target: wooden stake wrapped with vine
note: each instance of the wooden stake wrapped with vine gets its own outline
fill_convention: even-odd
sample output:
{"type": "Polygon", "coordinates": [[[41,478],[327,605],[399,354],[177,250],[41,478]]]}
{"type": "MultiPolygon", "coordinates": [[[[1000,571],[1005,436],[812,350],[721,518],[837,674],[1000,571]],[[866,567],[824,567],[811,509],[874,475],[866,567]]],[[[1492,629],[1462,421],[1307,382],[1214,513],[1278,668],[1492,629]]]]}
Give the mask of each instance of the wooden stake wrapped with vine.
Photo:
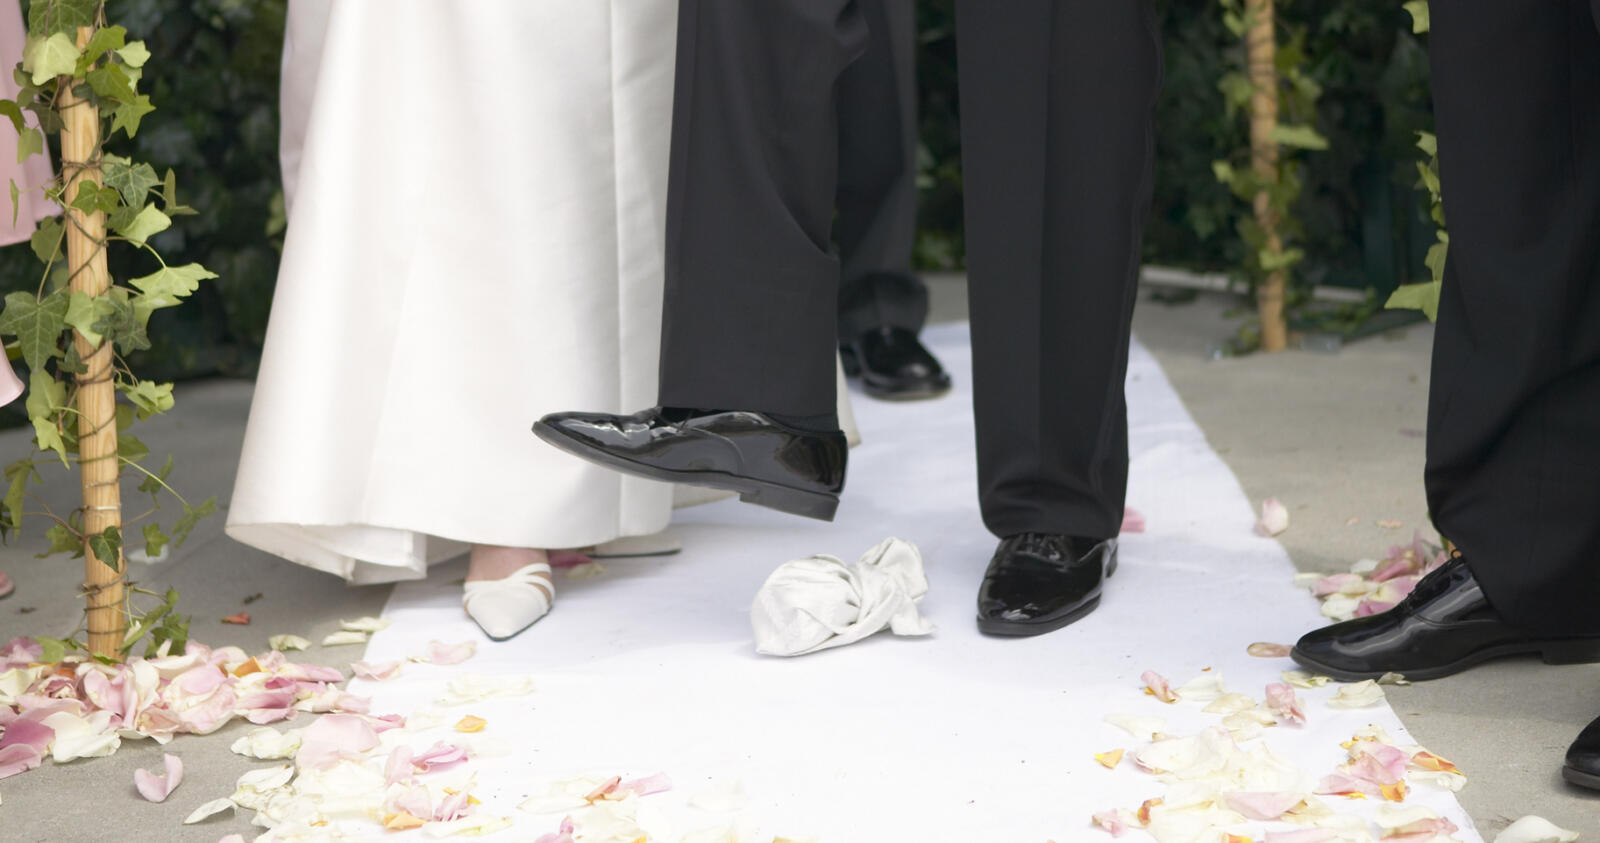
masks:
{"type": "Polygon", "coordinates": [[[1301,31],[1280,46],[1274,0],[1221,0],[1226,27],[1243,42],[1238,68],[1218,82],[1230,117],[1243,111],[1249,118],[1248,168],[1226,160],[1213,162],[1216,176],[1240,198],[1251,203],[1253,215],[1239,223],[1239,231],[1249,250],[1243,273],[1255,292],[1260,323],[1259,345],[1265,351],[1280,351],[1287,347],[1287,327],[1284,312],[1289,299],[1288,272],[1304,255],[1302,250],[1285,246],[1297,232],[1290,207],[1301,190],[1294,156],[1283,156],[1282,149],[1325,150],[1328,142],[1311,126],[1321,87],[1301,70],[1306,61],[1301,31]]]}
{"type": "Polygon", "coordinates": [[[20,160],[45,150],[44,132],[60,132],[60,172],[49,185],[10,185],[14,216],[21,193],[37,189],[64,209],[64,216],[43,221],[29,244],[44,265],[36,292],[8,294],[0,320],[0,337],[19,352],[29,369],[27,411],[35,431],[35,453],[5,468],[6,492],[0,518],[0,536],[9,535],[30,515],[49,519],[49,551],[85,556],[88,642],[51,640],[57,649],[83,647],[99,658],[119,658],[140,641],[183,643],[184,621],[172,611],[173,593],[154,612],[134,618],[124,592],[123,525],[120,479],[129,471],[143,477],[138,490],[151,494],[155,507],[134,521],[157,514],[163,493],[177,499],[183,510],[169,531],[152,521],[142,528],[147,554],[158,555],[166,544],[180,545],[198,519],[214,509],[214,500],[193,507],[166,484],[172,461],[156,472],[141,464],[149,450],[127,431],[135,422],[172,408],[172,384],[141,379],[130,369],[124,355],[149,347],[147,328],[152,311],[176,305],[213,274],[197,264],[168,267],[148,240],[170,226],[172,216],[195,212],[177,203],[175,176],[158,177],[152,167],[107,153],[103,145],[119,131],[132,138],[153,106],[137,89],[148,53],[141,41],[128,42],[124,27],[106,25],[102,0],[32,0],[29,9],[29,38],[16,78],[21,89],[16,101],[0,100],[0,110],[18,131],[20,160]],[[83,506],[63,516],[51,511],[28,487],[55,461],[80,467],[83,506]],[[154,272],[114,285],[107,267],[111,243],[127,244],[154,272]],[[24,110],[36,115],[40,129],[26,125],[24,110]]]}

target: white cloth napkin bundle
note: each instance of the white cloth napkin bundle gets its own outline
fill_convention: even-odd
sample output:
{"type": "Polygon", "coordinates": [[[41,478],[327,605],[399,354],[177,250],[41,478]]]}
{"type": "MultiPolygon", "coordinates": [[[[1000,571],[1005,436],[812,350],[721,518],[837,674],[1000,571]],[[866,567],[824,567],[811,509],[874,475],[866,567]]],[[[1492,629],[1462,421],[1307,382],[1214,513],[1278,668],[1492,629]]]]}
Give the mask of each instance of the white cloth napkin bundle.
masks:
{"type": "Polygon", "coordinates": [[[759,654],[793,656],[853,643],[887,628],[895,635],[918,636],[933,633],[934,625],[920,614],[917,604],[929,591],[920,552],[914,544],[898,538],[888,538],[864,554],[855,565],[848,565],[835,557],[821,554],[784,563],[771,574],[757,594],[750,614],[759,654]]]}

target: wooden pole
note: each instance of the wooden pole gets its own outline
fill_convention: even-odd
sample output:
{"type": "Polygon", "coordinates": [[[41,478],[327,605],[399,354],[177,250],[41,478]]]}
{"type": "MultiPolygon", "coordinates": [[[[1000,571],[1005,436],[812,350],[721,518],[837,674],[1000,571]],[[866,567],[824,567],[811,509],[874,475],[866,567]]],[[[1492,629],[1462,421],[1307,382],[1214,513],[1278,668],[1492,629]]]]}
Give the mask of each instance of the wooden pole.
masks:
{"type": "MultiPolygon", "coordinates": [[[[1253,169],[1257,176],[1269,183],[1277,183],[1278,145],[1272,136],[1278,124],[1278,81],[1275,61],[1277,52],[1273,0],[1246,0],[1247,17],[1251,24],[1246,36],[1248,72],[1254,90],[1251,101],[1250,133],[1253,169]]],[[[1257,291],[1262,349],[1271,353],[1287,348],[1287,329],[1283,313],[1285,292],[1285,270],[1277,269],[1270,272],[1257,291]]],[[[1254,214],[1265,236],[1265,252],[1274,255],[1282,254],[1283,246],[1276,213],[1271,209],[1267,191],[1261,190],[1254,198],[1254,214]]]]}
{"type": "MultiPolygon", "coordinates": [[[[98,349],[75,330],[74,343],[88,370],[76,377],[80,465],[84,511],[83,524],[86,536],[98,535],[109,527],[121,527],[120,488],[112,345],[103,339],[98,349]]],[[[124,560],[101,560],[85,542],[88,646],[93,654],[118,658],[127,625],[124,560]]],[[[64,125],[60,133],[62,165],[67,187],[66,202],[76,199],[81,183],[102,184],[99,156],[101,118],[97,107],[73,94],[69,87],[63,84],[58,106],[64,125]]],[[[71,290],[93,297],[104,295],[110,285],[105,245],[107,216],[101,210],[91,214],[67,208],[66,248],[71,290]]],[[[79,49],[86,47],[94,28],[82,27],[78,34],[79,49]]]]}

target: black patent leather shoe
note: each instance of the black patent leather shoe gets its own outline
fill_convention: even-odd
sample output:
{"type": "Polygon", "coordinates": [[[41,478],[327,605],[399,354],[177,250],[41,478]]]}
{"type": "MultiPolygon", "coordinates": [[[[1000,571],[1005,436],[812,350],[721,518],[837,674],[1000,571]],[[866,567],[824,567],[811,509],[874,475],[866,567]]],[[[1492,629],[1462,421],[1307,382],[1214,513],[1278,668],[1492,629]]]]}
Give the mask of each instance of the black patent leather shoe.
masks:
{"type": "Polygon", "coordinates": [[[1412,680],[1427,680],[1450,675],[1491,659],[1504,656],[1537,654],[1548,664],[1568,664],[1600,661],[1600,637],[1568,637],[1541,635],[1511,625],[1493,609],[1465,561],[1456,557],[1420,580],[1410,595],[1386,612],[1334,624],[1305,634],[1292,650],[1292,658],[1307,669],[1343,681],[1374,679],[1392,671],[1412,680]]]}
{"type": "Polygon", "coordinates": [[[1054,631],[1086,616],[1099,605],[1104,581],[1114,573],[1117,562],[1116,539],[1097,539],[1025,532],[1002,540],[988,567],[978,595],[978,628],[985,634],[1007,636],[1028,636],[1054,631]]]}
{"type": "Polygon", "coordinates": [[[820,520],[833,520],[845,477],[847,446],[843,432],[818,433],[791,428],[757,412],[666,411],[654,408],[628,416],[578,412],[549,414],[533,425],[534,432],[544,441],[587,460],[636,476],[660,481],[690,484],[738,492],[742,501],[820,520]]]}
{"type": "Polygon", "coordinates": [[[1563,777],[1571,783],[1586,788],[1600,790],[1600,717],[1593,721],[1580,733],[1567,752],[1563,769],[1563,777]]]}
{"type": "Polygon", "coordinates": [[[863,389],[871,396],[888,400],[917,400],[937,397],[949,391],[952,381],[938,361],[923,345],[915,332],[902,328],[884,326],[845,340],[841,345],[841,359],[847,375],[861,378],[863,389]]]}

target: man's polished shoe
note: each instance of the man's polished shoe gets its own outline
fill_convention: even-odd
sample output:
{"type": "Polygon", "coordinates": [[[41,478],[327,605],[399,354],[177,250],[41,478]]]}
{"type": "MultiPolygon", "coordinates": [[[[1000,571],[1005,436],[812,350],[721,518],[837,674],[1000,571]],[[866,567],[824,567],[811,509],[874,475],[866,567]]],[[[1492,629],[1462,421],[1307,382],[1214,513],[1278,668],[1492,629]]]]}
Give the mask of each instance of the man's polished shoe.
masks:
{"type": "Polygon", "coordinates": [[[1570,783],[1587,788],[1600,790],[1600,718],[1597,718],[1582,730],[1567,752],[1563,769],[1563,776],[1570,783]]]}
{"type": "Polygon", "coordinates": [[[1025,533],[1003,539],[988,567],[978,596],[978,628],[985,634],[1011,636],[1036,635],[1056,630],[1087,615],[1099,605],[1104,581],[1114,573],[1117,562],[1116,539],[1096,539],[1037,533],[1025,533]]]}
{"type": "Polygon", "coordinates": [[[1305,634],[1292,650],[1292,658],[1307,669],[1343,681],[1374,679],[1392,671],[1410,680],[1426,680],[1450,675],[1496,657],[1536,653],[1548,664],[1570,664],[1600,661],[1600,637],[1542,635],[1516,627],[1504,620],[1490,605],[1465,561],[1456,557],[1421,579],[1409,595],[1388,611],[1327,626],[1305,634]]]}
{"type": "Polygon", "coordinates": [[[705,486],[738,492],[743,501],[807,517],[832,521],[845,478],[847,446],[843,432],[818,433],[791,428],[755,411],[670,411],[657,407],[629,416],[576,412],[549,414],[532,426],[535,433],[546,442],[585,459],[633,475],[661,481],[705,486]]]}
{"type": "Polygon", "coordinates": [[[952,381],[937,359],[923,346],[915,332],[903,328],[883,326],[845,340],[841,345],[841,359],[847,375],[861,378],[864,390],[873,397],[890,400],[916,400],[937,397],[949,391],[952,381]]]}

